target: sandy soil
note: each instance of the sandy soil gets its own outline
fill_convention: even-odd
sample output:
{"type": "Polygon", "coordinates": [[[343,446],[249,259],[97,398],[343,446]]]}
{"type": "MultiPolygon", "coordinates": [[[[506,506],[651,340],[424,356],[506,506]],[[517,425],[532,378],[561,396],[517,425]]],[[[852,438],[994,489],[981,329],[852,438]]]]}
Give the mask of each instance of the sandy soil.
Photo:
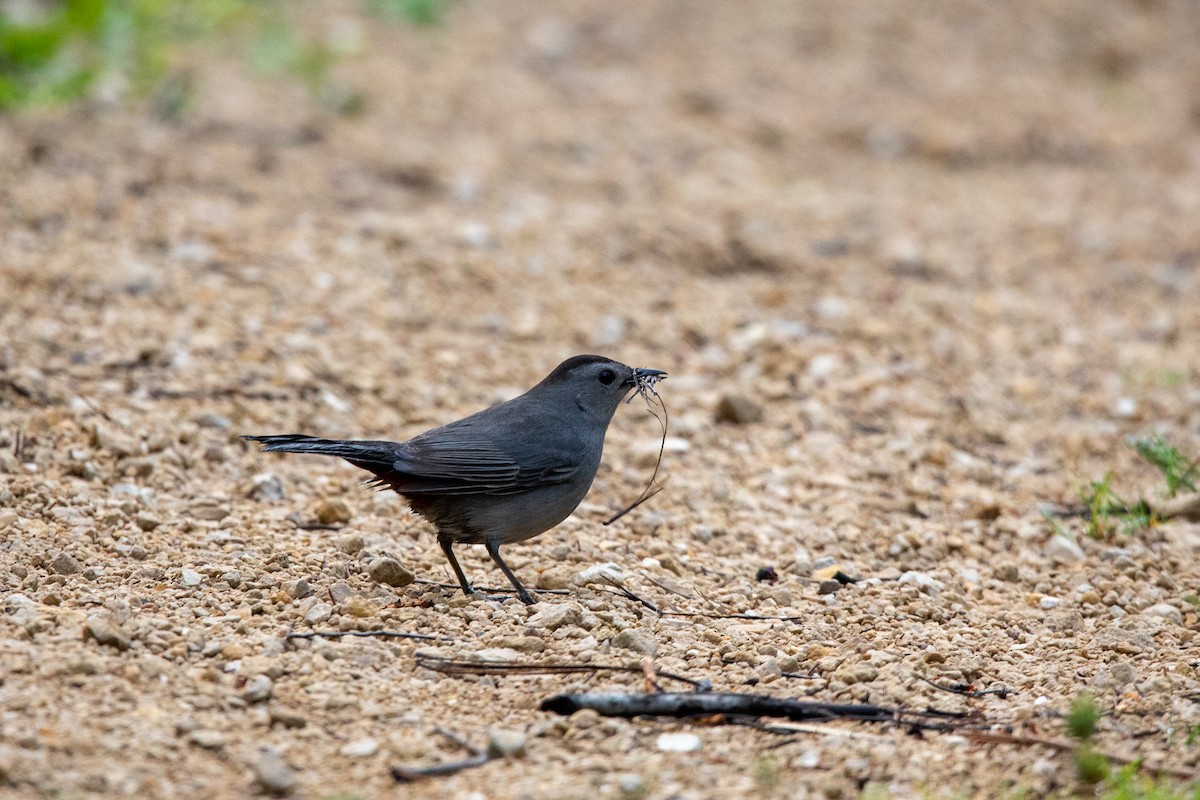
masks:
{"type": "MultiPolygon", "coordinates": [[[[1085,538],[1076,519],[1057,538],[1038,510],[1112,469],[1125,493],[1153,495],[1157,478],[1124,441],[1156,430],[1193,455],[1200,450],[1200,17],[1189,1],[1037,3],[607,3],[461,3],[434,33],[364,20],[352,5],[323,6],[306,25],[364,35],[364,54],[337,67],[336,81],[365,93],[365,113],[349,120],[319,109],[296,86],[248,76],[237,63],[197,63],[200,104],[178,124],[138,112],[91,108],[0,119],[0,797],[232,797],[289,786],[294,797],[664,798],[1044,795],[1078,790],[1069,754],[837,723],[848,737],[545,714],[538,702],[571,687],[643,689],[639,674],[454,677],[415,666],[418,651],[534,662],[656,665],[727,689],[975,711],[1025,732],[1061,735],[1060,713],[1086,688],[1106,710],[1100,746],[1193,770],[1200,752],[1184,735],[1200,721],[1198,611],[1183,599],[1200,588],[1200,525],[1179,521],[1106,542],[1085,538]],[[427,525],[339,461],[260,454],[239,433],[297,432],[398,440],[524,390],[567,355],[593,351],[672,372],[662,389],[671,412],[666,491],[609,529],[599,520],[637,495],[651,471],[659,427],[639,403],[620,409],[594,491],[572,519],[507,556],[531,585],[567,588],[547,622],[515,601],[472,600],[425,582],[396,588],[373,580],[368,565],[386,555],[431,582],[452,579],[427,525]],[[523,742],[525,755],[397,791],[387,768],[460,758],[437,725],[475,742],[523,742]],[[668,616],[576,577],[611,562],[629,589],[662,609],[799,617],[790,621],[668,616]],[[382,629],[447,637],[433,642],[375,638],[284,641],[287,631],[382,629]],[[935,689],[922,679],[1015,691],[972,700],[935,689]],[[760,416],[721,422],[722,399],[741,395],[760,416]],[[662,752],[660,733],[697,733],[698,751],[662,752]],[[833,567],[866,581],[819,595],[833,567]],[[302,528],[323,515],[337,530],[302,528]]],[[[463,548],[464,566],[479,584],[504,584],[480,548],[463,548]]]]}

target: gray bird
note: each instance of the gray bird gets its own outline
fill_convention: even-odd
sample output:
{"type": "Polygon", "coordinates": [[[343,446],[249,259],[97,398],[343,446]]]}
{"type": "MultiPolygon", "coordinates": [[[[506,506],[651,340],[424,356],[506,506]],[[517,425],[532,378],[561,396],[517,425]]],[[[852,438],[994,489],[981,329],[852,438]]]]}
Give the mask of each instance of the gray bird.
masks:
{"type": "Polygon", "coordinates": [[[587,494],[599,466],[607,428],[620,402],[632,392],[643,392],[667,374],[660,370],[630,367],[602,356],[578,355],[563,362],[536,386],[518,397],[402,442],[322,439],[303,435],[243,436],[264,445],[264,450],[338,456],[375,475],[370,484],[393,489],[437,529],[438,541],[466,595],[475,593],[452,549],[454,543],[482,544],[526,605],[535,600],[500,556],[500,545],[529,539],[554,527],[569,516],[587,494]]]}

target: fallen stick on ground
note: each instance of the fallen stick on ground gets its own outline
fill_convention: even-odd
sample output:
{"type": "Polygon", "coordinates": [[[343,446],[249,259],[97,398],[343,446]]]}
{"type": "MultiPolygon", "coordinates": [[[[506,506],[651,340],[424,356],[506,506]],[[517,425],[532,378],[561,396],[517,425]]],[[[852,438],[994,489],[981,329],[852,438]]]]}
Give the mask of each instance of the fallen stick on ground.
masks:
{"type": "MultiPolygon", "coordinates": [[[[606,672],[620,672],[646,675],[645,666],[600,665],[579,663],[569,664],[522,664],[481,660],[451,659],[418,653],[416,657],[416,666],[430,669],[445,674],[489,674],[534,675],[606,672]]],[[[712,683],[705,680],[696,680],[668,672],[654,671],[655,677],[679,681],[705,691],[712,683]]]]}
{"type": "Polygon", "coordinates": [[[446,776],[454,774],[465,769],[481,766],[491,759],[492,755],[488,751],[475,747],[457,735],[443,728],[439,727],[434,731],[456,744],[471,754],[466,759],[423,767],[392,767],[390,772],[394,780],[401,783],[414,782],[425,778],[446,776]]]}
{"type": "Polygon", "coordinates": [[[285,634],[285,639],[311,639],[319,637],[324,638],[361,637],[398,638],[441,641],[455,641],[448,637],[428,634],[401,632],[382,630],[373,630],[369,631],[326,631],[292,632],[285,634]]]}
{"type": "Polygon", "coordinates": [[[553,696],[542,702],[540,709],[566,716],[584,709],[593,709],[603,716],[622,717],[657,716],[680,717],[723,715],[743,717],[780,717],[795,721],[846,719],[861,721],[912,723],[929,719],[956,719],[968,717],[966,713],[934,711],[918,712],[866,704],[844,704],[809,702],[756,694],[695,692],[635,694],[613,693],[585,693],[553,696]]]}

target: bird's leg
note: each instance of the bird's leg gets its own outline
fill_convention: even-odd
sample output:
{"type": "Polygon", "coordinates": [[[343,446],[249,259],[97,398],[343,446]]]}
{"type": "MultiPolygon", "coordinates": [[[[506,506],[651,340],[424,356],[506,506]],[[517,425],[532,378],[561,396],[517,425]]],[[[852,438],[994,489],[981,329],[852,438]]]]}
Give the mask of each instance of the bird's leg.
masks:
{"type": "Polygon", "coordinates": [[[458,580],[463,591],[467,595],[474,595],[475,591],[466,576],[452,550],[452,540],[449,536],[439,535],[438,540],[440,546],[448,560],[458,580]]]}
{"type": "Polygon", "coordinates": [[[488,539],[485,543],[487,551],[492,559],[496,563],[513,586],[519,599],[527,605],[532,605],[536,602],[533,596],[522,584],[516,576],[503,560],[499,553],[500,541],[488,539]]]}

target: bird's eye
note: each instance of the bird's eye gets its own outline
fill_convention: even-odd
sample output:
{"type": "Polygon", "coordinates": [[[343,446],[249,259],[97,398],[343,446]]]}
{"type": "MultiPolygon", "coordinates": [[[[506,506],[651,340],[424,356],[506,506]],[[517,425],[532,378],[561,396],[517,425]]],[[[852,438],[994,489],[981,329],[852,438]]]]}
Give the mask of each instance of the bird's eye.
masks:
{"type": "Polygon", "coordinates": [[[605,385],[609,385],[613,383],[616,378],[615,372],[611,369],[605,368],[598,373],[597,377],[600,382],[605,385]]]}

